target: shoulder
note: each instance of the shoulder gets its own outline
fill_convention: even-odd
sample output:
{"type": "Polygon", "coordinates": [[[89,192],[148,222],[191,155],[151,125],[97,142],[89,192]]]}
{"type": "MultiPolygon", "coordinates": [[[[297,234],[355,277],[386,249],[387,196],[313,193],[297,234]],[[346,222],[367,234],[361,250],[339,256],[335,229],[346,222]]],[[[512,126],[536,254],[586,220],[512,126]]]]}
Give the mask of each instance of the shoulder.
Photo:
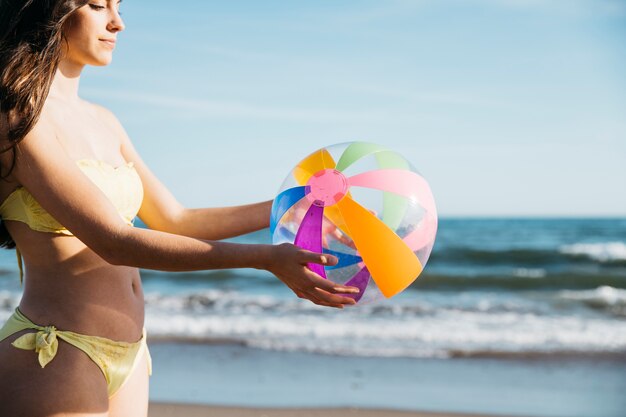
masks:
{"type": "Polygon", "coordinates": [[[85,101],[85,105],[99,118],[108,123],[117,127],[121,127],[121,123],[117,117],[112,111],[105,107],[99,104],[87,101],[85,101]]]}
{"type": "Polygon", "coordinates": [[[47,111],[42,110],[39,116],[30,129],[17,143],[9,143],[8,140],[2,143],[2,152],[0,152],[0,172],[4,175],[11,171],[10,175],[5,178],[13,182],[17,179],[15,175],[21,164],[23,158],[23,154],[32,152],[38,149],[53,148],[57,145],[55,118],[47,111]]]}
{"type": "Polygon", "coordinates": [[[26,155],[39,154],[43,155],[47,153],[53,155],[61,149],[62,145],[57,136],[58,126],[58,119],[54,113],[44,108],[41,113],[38,119],[32,128],[16,146],[16,150],[18,155],[18,160],[26,155]]]}
{"type": "MultiPolygon", "coordinates": [[[[13,147],[16,152],[18,148],[21,150],[28,148],[33,141],[47,145],[52,143],[56,143],[56,118],[52,112],[44,106],[44,107],[30,129],[13,147]]],[[[6,162],[3,158],[8,158],[12,152],[2,152],[2,163],[6,162]]]]}

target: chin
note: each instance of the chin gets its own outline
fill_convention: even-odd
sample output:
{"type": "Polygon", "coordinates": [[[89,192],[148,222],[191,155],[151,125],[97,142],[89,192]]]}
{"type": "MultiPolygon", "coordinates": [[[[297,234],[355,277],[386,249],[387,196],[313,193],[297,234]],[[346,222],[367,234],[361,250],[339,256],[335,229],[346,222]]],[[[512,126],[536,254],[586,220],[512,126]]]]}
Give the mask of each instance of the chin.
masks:
{"type": "Polygon", "coordinates": [[[96,66],[104,66],[109,65],[112,61],[112,56],[108,55],[110,56],[104,56],[94,57],[91,61],[90,59],[89,65],[96,66]]]}

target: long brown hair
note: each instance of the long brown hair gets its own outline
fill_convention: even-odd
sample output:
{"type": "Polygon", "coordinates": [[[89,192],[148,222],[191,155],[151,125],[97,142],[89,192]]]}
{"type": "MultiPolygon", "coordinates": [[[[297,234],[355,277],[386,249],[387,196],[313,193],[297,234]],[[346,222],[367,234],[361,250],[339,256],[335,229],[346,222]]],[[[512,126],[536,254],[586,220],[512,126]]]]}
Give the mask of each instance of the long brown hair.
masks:
{"type": "MultiPolygon", "coordinates": [[[[1,0],[0,5],[0,154],[9,151],[13,154],[7,171],[0,163],[0,180],[4,180],[12,172],[16,160],[15,147],[33,127],[39,118],[62,54],[65,40],[63,33],[63,26],[73,12],[86,4],[89,0],[1,0]]],[[[0,226],[0,247],[15,248],[15,243],[2,222],[0,226]]]]}

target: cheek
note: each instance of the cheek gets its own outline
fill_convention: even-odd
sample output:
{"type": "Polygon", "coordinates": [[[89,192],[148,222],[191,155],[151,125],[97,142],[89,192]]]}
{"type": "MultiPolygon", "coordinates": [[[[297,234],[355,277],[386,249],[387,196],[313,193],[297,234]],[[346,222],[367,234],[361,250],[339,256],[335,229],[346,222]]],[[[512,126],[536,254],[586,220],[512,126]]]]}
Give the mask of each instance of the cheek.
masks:
{"type": "Polygon", "coordinates": [[[94,33],[96,33],[96,26],[92,20],[83,12],[79,10],[69,19],[63,32],[66,39],[69,45],[70,49],[82,49],[89,48],[91,43],[93,43],[94,33]]]}
{"type": "Polygon", "coordinates": [[[74,28],[66,33],[66,37],[69,55],[76,57],[80,56],[84,57],[93,54],[98,46],[96,43],[97,41],[97,37],[83,26],[74,28]]]}

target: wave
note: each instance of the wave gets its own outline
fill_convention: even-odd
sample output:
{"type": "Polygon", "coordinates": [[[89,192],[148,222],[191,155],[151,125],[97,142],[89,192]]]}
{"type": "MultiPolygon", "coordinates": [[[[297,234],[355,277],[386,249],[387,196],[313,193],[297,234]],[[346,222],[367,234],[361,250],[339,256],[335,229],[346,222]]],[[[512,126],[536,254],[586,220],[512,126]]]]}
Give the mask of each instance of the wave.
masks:
{"type": "Polygon", "coordinates": [[[172,342],[218,344],[234,344],[276,351],[301,352],[340,356],[431,358],[480,357],[509,357],[526,358],[543,356],[584,355],[626,355],[626,341],[617,337],[608,337],[600,331],[581,337],[585,332],[582,325],[572,329],[555,329],[560,323],[535,328],[530,338],[521,337],[515,333],[525,329],[521,326],[499,327],[500,332],[486,331],[468,331],[451,333],[456,328],[452,322],[425,323],[407,331],[407,326],[373,326],[361,323],[349,323],[330,325],[306,321],[295,323],[249,317],[225,320],[212,320],[197,318],[190,322],[177,316],[170,318],[170,326],[159,326],[147,321],[147,328],[150,335],[150,342],[172,342]],[[172,333],[173,326],[184,329],[183,333],[172,333]]]}
{"type": "Polygon", "coordinates": [[[490,299],[479,299],[469,302],[461,296],[451,300],[445,306],[435,300],[429,302],[415,300],[411,303],[349,309],[340,311],[319,307],[302,300],[282,300],[268,296],[261,297],[214,291],[187,297],[147,294],[147,309],[146,326],[153,341],[180,341],[200,343],[236,343],[264,349],[337,355],[403,357],[430,357],[517,356],[577,354],[620,354],[626,352],[626,321],[594,316],[574,315],[567,311],[550,310],[541,302],[513,300],[502,301],[495,295],[490,299]]]}
{"type": "Polygon", "coordinates": [[[561,300],[577,302],[583,304],[592,309],[610,313],[618,317],[626,317],[626,290],[614,288],[609,286],[602,286],[593,290],[577,291],[562,291],[558,293],[557,298],[561,300]]]}
{"type": "Polygon", "coordinates": [[[570,256],[579,257],[584,257],[605,263],[617,263],[621,264],[626,262],[626,243],[620,242],[605,242],[603,243],[579,243],[561,246],[559,252],[570,256]]]}
{"type": "Polygon", "coordinates": [[[549,273],[542,269],[529,270],[523,271],[516,269],[512,275],[497,274],[472,276],[454,275],[445,275],[426,272],[413,283],[410,288],[416,290],[478,291],[487,289],[508,290],[549,290],[572,289],[592,289],[602,286],[609,286],[626,290],[626,275],[622,274],[580,273],[565,272],[561,273],[549,273]]]}
{"type": "MultiPolygon", "coordinates": [[[[203,314],[230,315],[234,314],[283,315],[309,315],[335,317],[336,313],[333,309],[322,309],[311,302],[294,298],[283,299],[262,295],[244,295],[240,293],[216,290],[209,290],[199,293],[175,295],[167,295],[155,293],[146,294],[145,299],[147,308],[157,311],[165,310],[177,313],[188,314],[203,314]]],[[[451,309],[458,312],[504,313],[508,312],[531,313],[542,314],[544,309],[539,305],[511,300],[497,300],[487,297],[469,301],[460,302],[456,299],[443,296],[443,299],[429,301],[425,299],[401,303],[370,304],[350,309],[345,309],[345,314],[361,317],[370,317],[380,320],[395,320],[399,318],[418,317],[433,315],[446,309],[451,309]]]]}
{"type": "Polygon", "coordinates": [[[522,267],[541,267],[552,265],[591,263],[619,267],[626,266],[626,245],[622,242],[607,242],[603,243],[579,243],[571,245],[565,245],[551,249],[518,248],[499,250],[491,250],[463,247],[435,248],[430,258],[431,262],[455,264],[459,263],[475,265],[516,265],[522,267]]]}
{"type": "Polygon", "coordinates": [[[543,351],[539,350],[522,352],[502,351],[495,349],[490,350],[452,350],[448,353],[450,358],[481,358],[525,360],[558,359],[580,359],[584,358],[597,360],[598,359],[616,360],[621,362],[626,361],[626,350],[608,351],[587,351],[565,350],[547,350],[543,351]]]}
{"type": "MultiPolygon", "coordinates": [[[[540,318],[569,314],[575,317],[585,317],[585,313],[603,314],[605,318],[626,318],[626,290],[606,286],[602,286],[591,290],[562,290],[554,292],[531,292],[506,295],[496,292],[469,293],[465,292],[452,293],[445,291],[423,293],[396,297],[393,302],[366,305],[345,309],[343,314],[382,320],[414,319],[434,316],[451,312],[455,314],[516,314],[522,316],[533,315],[540,318]]],[[[336,312],[331,309],[322,309],[308,301],[296,299],[285,293],[287,298],[278,298],[267,295],[249,295],[231,291],[209,290],[191,294],[167,295],[156,293],[148,293],[145,298],[147,308],[157,311],[168,311],[184,314],[209,314],[222,315],[245,314],[270,315],[312,315],[330,317],[335,317],[336,312]]]]}

